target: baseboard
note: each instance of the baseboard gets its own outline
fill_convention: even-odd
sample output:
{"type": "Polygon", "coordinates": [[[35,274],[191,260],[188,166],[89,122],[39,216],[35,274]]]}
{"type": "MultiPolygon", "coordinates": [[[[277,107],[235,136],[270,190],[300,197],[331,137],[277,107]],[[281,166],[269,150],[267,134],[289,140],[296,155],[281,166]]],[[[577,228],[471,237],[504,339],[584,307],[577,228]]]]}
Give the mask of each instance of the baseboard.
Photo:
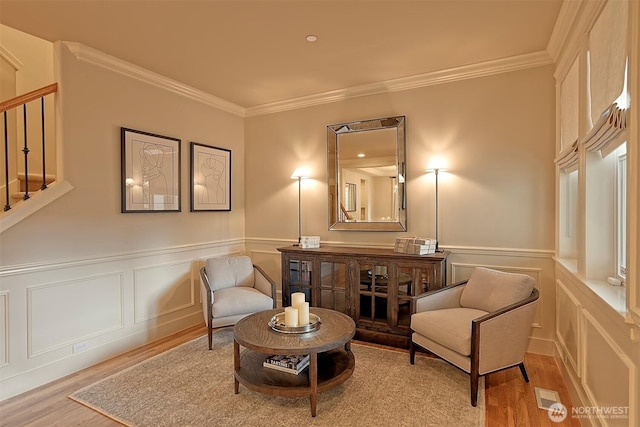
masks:
{"type": "Polygon", "coordinates": [[[527,347],[527,352],[532,353],[545,355],[557,357],[555,350],[555,346],[554,341],[548,339],[544,339],[540,338],[530,337],[528,346],[527,347]]]}

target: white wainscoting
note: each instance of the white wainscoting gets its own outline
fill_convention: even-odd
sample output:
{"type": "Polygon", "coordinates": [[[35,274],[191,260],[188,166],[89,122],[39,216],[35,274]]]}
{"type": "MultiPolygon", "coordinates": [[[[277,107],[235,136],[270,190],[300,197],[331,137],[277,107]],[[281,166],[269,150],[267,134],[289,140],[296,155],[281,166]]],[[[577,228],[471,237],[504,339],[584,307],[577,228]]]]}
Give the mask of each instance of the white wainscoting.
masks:
{"type": "Polygon", "coordinates": [[[576,298],[567,288],[561,280],[557,280],[557,290],[556,301],[557,307],[562,307],[562,309],[556,311],[556,337],[558,344],[561,348],[561,354],[563,359],[570,363],[574,373],[577,377],[581,377],[581,365],[579,349],[581,341],[581,305],[576,298]]]}
{"type": "Polygon", "coordinates": [[[193,326],[203,323],[199,286],[199,270],[206,258],[244,253],[244,239],[233,240],[129,253],[115,254],[103,257],[17,266],[3,266],[0,275],[2,290],[0,294],[0,400],[4,400],[130,350],[193,326]]]}
{"type": "Polygon", "coordinates": [[[9,291],[0,291],[0,368],[1,368],[8,364],[9,356],[8,357],[9,347],[9,341],[8,343],[9,335],[9,324],[8,317],[9,309],[8,311],[9,301],[9,291]]]}
{"type": "Polygon", "coordinates": [[[640,397],[639,393],[640,381],[638,366],[640,359],[640,345],[632,339],[623,316],[602,299],[562,264],[558,263],[556,268],[557,302],[556,340],[557,350],[564,365],[565,377],[572,395],[572,402],[574,409],[582,410],[580,422],[584,425],[611,427],[640,425],[639,410],[640,397]],[[624,412],[621,417],[585,415],[585,411],[613,411],[624,412]]]}
{"type": "MultiPolygon", "coordinates": [[[[553,253],[549,251],[495,248],[446,247],[442,249],[452,252],[447,259],[447,283],[451,284],[468,278],[475,266],[482,266],[508,272],[514,272],[527,274],[533,277],[540,294],[540,300],[534,320],[528,350],[535,353],[555,355],[554,337],[555,325],[555,293],[553,253]]],[[[272,239],[246,239],[247,252],[257,264],[261,265],[275,279],[277,284],[281,284],[281,255],[277,248],[292,245],[291,241],[272,239]]],[[[351,242],[323,241],[323,245],[347,246],[352,247],[392,247],[388,245],[351,242]]],[[[281,303],[281,292],[279,288],[279,300],[281,303]]]]}
{"type": "Polygon", "coordinates": [[[60,282],[39,284],[27,287],[27,358],[33,358],[62,347],[116,330],[124,328],[123,309],[123,272],[86,277],[60,282]],[[78,303],[85,300],[84,304],[78,303]]]}
{"type": "Polygon", "coordinates": [[[134,269],[134,321],[138,323],[159,318],[170,313],[176,312],[186,308],[193,307],[196,302],[195,297],[193,272],[199,265],[194,269],[190,260],[173,263],[169,263],[134,269]]]}
{"type": "MultiPolygon", "coordinates": [[[[635,384],[637,367],[596,319],[585,309],[583,314],[584,324],[583,344],[584,352],[584,361],[582,373],[582,384],[591,406],[604,409],[615,407],[630,407],[632,402],[638,402],[638,396],[635,384]]],[[[602,417],[601,422],[605,427],[624,426],[638,426],[636,408],[631,408],[628,418],[610,418],[602,417]]]]}

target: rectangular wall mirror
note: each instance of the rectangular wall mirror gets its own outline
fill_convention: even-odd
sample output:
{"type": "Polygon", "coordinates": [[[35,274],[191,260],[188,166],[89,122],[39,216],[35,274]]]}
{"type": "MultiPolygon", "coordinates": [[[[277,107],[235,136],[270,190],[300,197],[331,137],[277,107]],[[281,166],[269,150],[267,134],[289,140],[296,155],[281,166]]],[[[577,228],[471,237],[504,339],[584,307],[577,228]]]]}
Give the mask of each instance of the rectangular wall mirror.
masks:
{"type": "Polygon", "coordinates": [[[329,204],[329,230],[389,231],[406,231],[405,150],[405,116],[392,117],[338,124],[327,126],[327,153],[329,204]]]}

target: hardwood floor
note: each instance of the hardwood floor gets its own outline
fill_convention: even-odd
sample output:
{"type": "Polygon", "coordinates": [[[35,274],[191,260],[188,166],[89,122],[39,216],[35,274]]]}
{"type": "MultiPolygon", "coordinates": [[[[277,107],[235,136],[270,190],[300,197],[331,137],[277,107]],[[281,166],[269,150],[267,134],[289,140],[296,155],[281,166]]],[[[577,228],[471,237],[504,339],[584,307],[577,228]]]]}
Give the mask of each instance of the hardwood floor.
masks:
{"type": "MultiPolygon", "coordinates": [[[[96,365],[0,403],[0,426],[14,427],[21,426],[84,426],[89,425],[93,427],[116,426],[120,424],[68,398],[69,394],[100,379],[108,376],[181,344],[206,334],[206,327],[202,326],[194,327],[96,365]]],[[[568,392],[554,357],[532,354],[527,354],[525,361],[530,380],[528,384],[524,382],[517,367],[490,375],[485,378],[486,418],[488,427],[527,426],[564,426],[579,427],[580,423],[569,416],[563,423],[557,423],[550,420],[546,411],[537,408],[534,390],[535,386],[558,391],[563,404],[569,408],[571,404],[568,392]]]]}

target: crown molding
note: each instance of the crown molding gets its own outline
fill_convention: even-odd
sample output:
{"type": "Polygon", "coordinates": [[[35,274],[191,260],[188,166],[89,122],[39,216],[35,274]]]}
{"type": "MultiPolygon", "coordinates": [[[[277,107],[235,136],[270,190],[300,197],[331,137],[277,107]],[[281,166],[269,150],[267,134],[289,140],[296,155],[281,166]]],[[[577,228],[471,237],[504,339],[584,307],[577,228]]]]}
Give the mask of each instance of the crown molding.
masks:
{"type": "Polygon", "coordinates": [[[582,3],[573,1],[569,1],[567,2],[563,2],[548,44],[547,49],[554,61],[558,61],[561,53],[566,46],[571,34],[582,3]]]}
{"type": "Polygon", "coordinates": [[[552,64],[553,60],[547,51],[542,51],[533,53],[458,67],[407,77],[343,89],[251,107],[247,108],[245,113],[246,117],[261,115],[325,104],[363,96],[401,91],[486,76],[552,64]]]}
{"type": "Polygon", "coordinates": [[[23,63],[13,54],[6,48],[1,44],[0,45],[0,58],[4,59],[15,71],[18,71],[23,67],[23,63]]]}
{"type": "Polygon", "coordinates": [[[228,101],[148,70],[79,43],[71,42],[62,42],[78,60],[102,67],[112,71],[158,87],[193,100],[238,116],[244,117],[245,109],[242,107],[228,101]]]}
{"type": "Polygon", "coordinates": [[[557,80],[562,80],[571,67],[577,55],[581,52],[583,44],[588,37],[589,32],[606,4],[606,1],[571,1],[569,2],[564,2],[558,19],[555,26],[548,46],[548,50],[556,62],[556,69],[555,76],[557,80]]]}
{"type": "Polygon", "coordinates": [[[357,97],[408,90],[423,87],[531,68],[552,64],[553,60],[547,51],[543,51],[458,67],[423,74],[337,90],[246,108],[194,88],[97,50],[76,42],[62,42],[78,60],[93,64],[166,90],[241,117],[248,117],[274,113],[341,101],[357,97]]]}

